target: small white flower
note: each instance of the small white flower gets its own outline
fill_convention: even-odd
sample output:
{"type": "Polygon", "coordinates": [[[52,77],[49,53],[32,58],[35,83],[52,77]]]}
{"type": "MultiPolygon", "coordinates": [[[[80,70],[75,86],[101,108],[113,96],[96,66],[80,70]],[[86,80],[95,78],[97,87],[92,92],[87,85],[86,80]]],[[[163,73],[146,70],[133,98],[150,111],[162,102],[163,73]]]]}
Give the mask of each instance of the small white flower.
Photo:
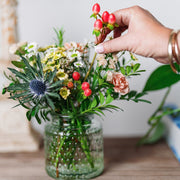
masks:
{"type": "Polygon", "coordinates": [[[28,59],[35,55],[34,53],[31,53],[23,55],[26,56],[24,57],[28,59]]]}
{"type": "Polygon", "coordinates": [[[84,63],[79,61],[77,62],[75,62],[74,65],[76,67],[83,67],[84,63]]]}
{"type": "Polygon", "coordinates": [[[67,54],[67,56],[71,61],[75,59],[76,58],[79,60],[83,59],[81,57],[82,55],[83,54],[78,51],[68,51],[67,54]]]}
{"type": "Polygon", "coordinates": [[[33,42],[34,43],[29,43],[25,49],[26,50],[30,53],[34,53],[34,55],[37,55],[39,47],[37,43],[33,42]]]}
{"type": "Polygon", "coordinates": [[[82,59],[82,53],[78,51],[74,52],[77,54],[77,59],[80,60],[82,59]]]}
{"type": "Polygon", "coordinates": [[[52,53],[56,52],[58,49],[59,48],[50,48],[48,49],[44,52],[48,55],[47,56],[52,53]]]}

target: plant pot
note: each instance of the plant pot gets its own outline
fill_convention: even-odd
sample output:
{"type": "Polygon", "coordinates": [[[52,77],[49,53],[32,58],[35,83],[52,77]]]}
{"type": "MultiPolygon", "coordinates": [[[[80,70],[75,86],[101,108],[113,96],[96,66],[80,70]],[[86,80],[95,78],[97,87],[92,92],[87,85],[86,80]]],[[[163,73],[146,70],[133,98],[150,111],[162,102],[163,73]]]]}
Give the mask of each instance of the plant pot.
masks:
{"type": "Polygon", "coordinates": [[[89,179],[97,176],[102,173],[104,167],[103,142],[103,134],[101,122],[91,116],[82,116],[76,117],[62,116],[57,120],[50,123],[46,125],[45,130],[45,150],[46,166],[46,170],[49,176],[53,177],[55,179],[71,179],[69,180],[78,179],[89,179]]]}

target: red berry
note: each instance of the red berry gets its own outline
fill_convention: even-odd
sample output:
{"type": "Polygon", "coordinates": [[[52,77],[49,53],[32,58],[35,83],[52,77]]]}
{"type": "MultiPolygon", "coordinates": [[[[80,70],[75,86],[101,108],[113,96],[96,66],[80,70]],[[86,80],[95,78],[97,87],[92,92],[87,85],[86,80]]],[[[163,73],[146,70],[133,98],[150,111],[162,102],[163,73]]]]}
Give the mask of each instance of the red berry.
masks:
{"type": "Polygon", "coordinates": [[[74,72],[72,76],[75,81],[78,81],[80,79],[80,75],[79,72],[74,72]]]}
{"type": "Polygon", "coordinates": [[[116,18],[114,14],[110,14],[108,20],[109,25],[110,24],[114,24],[116,22],[116,18]]]}
{"type": "Polygon", "coordinates": [[[90,86],[88,82],[83,82],[82,85],[82,89],[84,90],[89,89],[90,86]]]}
{"type": "Polygon", "coordinates": [[[103,25],[102,21],[99,19],[97,19],[94,24],[94,28],[95,30],[99,30],[102,29],[103,25]]]}
{"type": "Polygon", "coordinates": [[[89,89],[85,89],[84,94],[84,95],[88,97],[89,96],[92,94],[92,90],[88,88],[89,89]]]}
{"type": "Polygon", "coordinates": [[[104,11],[102,15],[102,18],[103,22],[107,23],[109,19],[109,13],[106,11],[104,11]]]}
{"type": "Polygon", "coordinates": [[[92,10],[95,15],[97,15],[100,11],[100,6],[97,2],[95,5],[94,3],[92,10]]]}
{"type": "Polygon", "coordinates": [[[71,82],[68,82],[67,86],[69,87],[67,88],[73,88],[73,82],[69,81],[71,82]]]}

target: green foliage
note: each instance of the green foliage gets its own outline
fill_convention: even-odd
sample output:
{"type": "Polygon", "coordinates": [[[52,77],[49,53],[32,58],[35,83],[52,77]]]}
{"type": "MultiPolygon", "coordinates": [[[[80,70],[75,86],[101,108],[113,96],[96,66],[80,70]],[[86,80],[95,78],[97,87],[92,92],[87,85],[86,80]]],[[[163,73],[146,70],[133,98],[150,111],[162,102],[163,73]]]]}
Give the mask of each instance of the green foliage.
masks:
{"type": "Polygon", "coordinates": [[[153,130],[150,135],[145,138],[141,139],[138,143],[138,145],[147,144],[151,144],[155,143],[159,140],[161,139],[165,132],[165,127],[164,123],[163,123],[159,121],[156,125],[157,126],[153,126],[156,128],[153,128],[153,130]]]}
{"type": "Polygon", "coordinates": [[[154,71],[152,73],[148,79],[143,90],[144,91],[151,91],[160,90],[164,88],[170,87],[172,85],[178,82],[179,80],[180,82],[180,75],[174,73],[169,65],[165,65],[161,66],[154,71]]]}
{"type": "Polygon", "coordinates": [[[23,68],[21,69],[25,68],[25,66],[24,62],[20,61],[11,61],[11,62],[14,66],[18,68],[23,68]]]}
{"type": "Polygon", "coordinates": [[[101,32],[97,30],[93,30],[93,33],[91,33],[97,37],[101,34],[101,32]]]}
{"type": "Polygon", "coordinates": [[[127,94],[125,95],[121,95],[120,99],[130,101],[130,100],[136,102],[136,103],[139,102],[143,102],[151,104],[151,102],[145,99],[142,99],[142,96],[146,95],[148,93],[143,92],[139,93],[136,91],[133,90],[131,91],[127,94]]]}
{"type": "Polygon", "coordinates": [[[163,65],[154,70],[148,79],[145,85],[143,92],[147,92],[159,90],[166,88],[168,88],[168,89],[159,106],[148,120],[148,124],[151,126],[147,133],[142,138],[138,143],[138,145],[153,143],[157,142],[163,135],[163,133],[165,130],[165,128],[161,120],[164,116],[171,115],[175,113],[180,112],[180,109],[172,109],[164,108],[164,105],[169,94],[171,89],[171,86],[178,82],[180,79],[180,75],[174,73],[169,65],[163,65]]]}
{"type": "Polygon", "coordinates": [[[110,24],[108,24],[107,27],[111,30],[113,30],[114,29],[114,25],[110,24]]]}
{"type": "Polygon", "coordinates": [[[55,28],[54,27],[55,34],[56,32],[57,40],[56,46],[61,47],[63,47],[63,42],[64,44],[63,40],[64,42],[63,35],[64,37],[64,32],[63,28],[59,29],[59,30],[55,28]]]}

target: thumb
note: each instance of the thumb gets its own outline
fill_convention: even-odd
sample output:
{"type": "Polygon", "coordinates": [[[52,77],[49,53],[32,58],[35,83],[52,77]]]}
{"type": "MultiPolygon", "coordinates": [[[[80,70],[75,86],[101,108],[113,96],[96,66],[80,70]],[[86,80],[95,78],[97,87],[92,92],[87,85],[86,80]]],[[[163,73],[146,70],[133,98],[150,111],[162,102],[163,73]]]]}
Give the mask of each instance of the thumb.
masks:
{"type": "Polygon", "coordinates": [[[128,40],[128,35],[126,34],[124,35],[119,37],[108,41],[102,43],[96,46],[95,45],[95,49],[96,53],[101,54],[115,52],[126,50],[128,50],[128,45],[129,41],[128,40]]]}

